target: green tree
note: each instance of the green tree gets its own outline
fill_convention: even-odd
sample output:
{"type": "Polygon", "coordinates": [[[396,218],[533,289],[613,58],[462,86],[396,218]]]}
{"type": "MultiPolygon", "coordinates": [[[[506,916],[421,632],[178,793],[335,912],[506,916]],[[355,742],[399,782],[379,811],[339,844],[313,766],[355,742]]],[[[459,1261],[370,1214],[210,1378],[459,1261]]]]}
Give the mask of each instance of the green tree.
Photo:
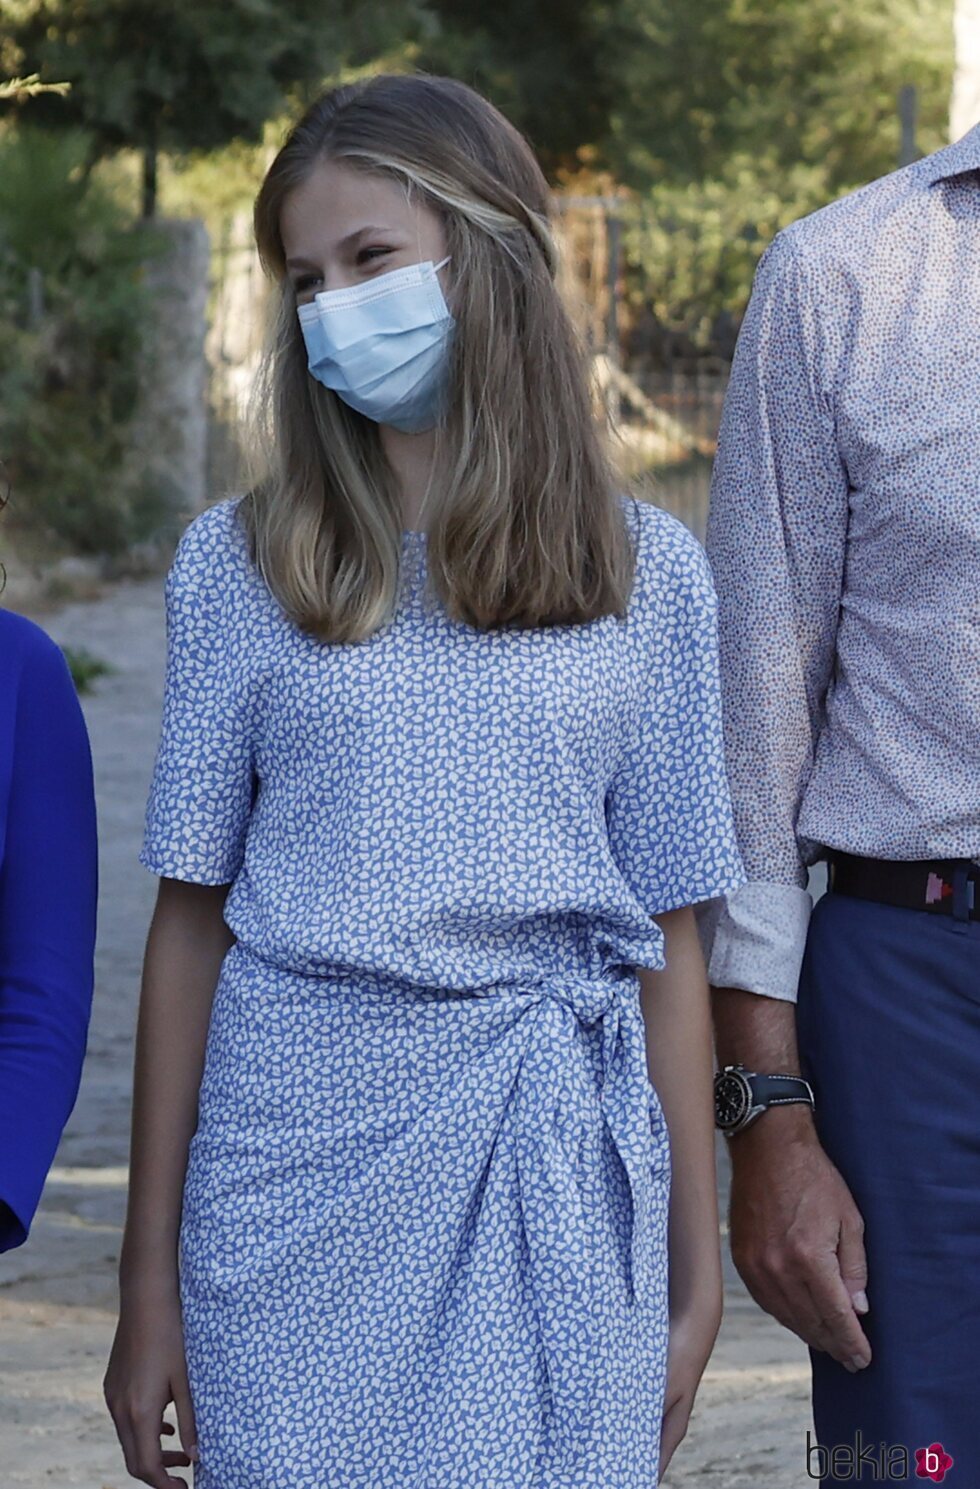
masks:
{"type": "Polygon", "coordinates": [[[71,0],[2,0],[12,69],[71,82],[68,98],[32,100],[32,119],[55,127],[83,126],[92,140],[91,161],[125,147],[139,149],[143,159],[143,216],[154,214],[158,153],[214,149],[234,139],[258,140],[265,121],[339,70],[372,59],[417,24],[412,0],[260,0],[71,0]]]}
{"type": "Polygon", "coordinates": [[[732,330],[744,308],[758,256],[777,231],[792,220],[899,166],[898,94],[904,85],[915,85],[919,108],[917,147],[922,154],[946,143],[952,56],[952,0],[860,0],[844,8],[835,0],[694,0],[682,8],[666,0],[622,0],[617,23],[632,45],[621,49],[623,90],[606,147],[609,161],[638,191],[625,213],[629,298],[692,348],[730,349],[732,330]],[[644,45],[636,45],[637,28],[644,30],[644,45]]]}
{"type": "Polygon", "coordinates": [[[485,91],[528,133],[551,176],[567,173],[583,162],[613,173],[625,184],[641,190],[662,181],[687,182],[722,179],[733,158],[763,154],[782,167],[813,166],[824,172],[830,194],[892,168],[898,156],[897,95],[904,83],[917,85],[922,147],[930,150],[945,140],[952,58],[952,0],[756,0],[591,0],[569,7],[564,0],[544,0],[531,7],[521,0],[427,0],[434,26],[413,53],[420,66],[452,72],[485,91]]]}
{"type": "Polygon", "coordinates": [[[567,0],[498,0],[491,6],[483,0],[427,0],[431,26],[414,48],[414,61],[424,69],[456,76],[485,93],[530,139],[546,172],[551,178],[579,167],[581,147],[606,140],[618,87],[614,58],[606,55],[602,35],[611,7],[594,3],[567,4],[567,0]]]}
{"type": "Polygon", "coordinates": [[[15,491],[10,517],[17,529],[74,552],[118,553],[158,529],[167,514],[162,494],[136,470],[126,475],[130,423],[137,408],[144,328],[152,312],[144,282],[144,265],[164,246],[153,224],[137,223],[102,182],[82,171],[88,140],[80,131],[50,132],[23,125],[0,132],[0,457],[15,491]]]}
{"type": "Polygon", "coordinates": [[[780,0],[620,0],[611,10],[605,45],[621,85],[605,148],[609,163],[625,179],[638,186],[665,180],[701,181],[722,178],[732,157],[756,153],[788,168],[803,165],[821,168],[831,194],[886,172],[898,163],[899,130],[897,99],[902,85],[915,84],[919,95],[921,148],[931,150],[946,141],[952,56],[952,0],[780,0]]]}
{"type": "Polygon", "coordinates": [[[552,0],[530,7],[517,0],[428,0],[436,28],[414,54],[420,64],[453,72],[483,90],[527,132],[554,183],[625,192],[627,290],[637,317],[645,312],[692,350],[712,345],[726,350],[747,297],[756,261],[768,241],[785,224],[899,164],[898,92],[911,83],[918,96],[918,149],[924,153],[945,144],[953,51],[952,0],[740,0],[589,0],[571,7],[552,0]]]}

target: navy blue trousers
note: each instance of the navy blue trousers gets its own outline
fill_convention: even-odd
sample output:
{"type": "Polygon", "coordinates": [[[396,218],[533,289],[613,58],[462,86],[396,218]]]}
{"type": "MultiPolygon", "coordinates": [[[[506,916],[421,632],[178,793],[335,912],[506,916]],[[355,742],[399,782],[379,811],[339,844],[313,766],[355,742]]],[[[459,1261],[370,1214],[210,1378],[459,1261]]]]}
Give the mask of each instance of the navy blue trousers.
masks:
{"type": "Polygon", "coordinates": [[[796,1011],[802,1070],[815,1088],[817,1128],[823,1145],[848,1184],[866,1224],[869,1313],[862,1319],[874,1356],[869,1368],[852,1375],[823,1352],[811,1351],[815,1439],[828,1453],[810,1455],[807,1474],[823,1483],[929,1484],[916,1474],[915,1450],[939,1442],[955,1462],[946,1481],[954,1489],[980,1484],[980,922],[891,907],[829,892],[813,908],[796,1011]],[[909,1474],[901,1473],[901,1454],[884,1450],[905,1447],[909,1474]],[[863,1467],[854,1450],[864,1449],[863,1467]]]}

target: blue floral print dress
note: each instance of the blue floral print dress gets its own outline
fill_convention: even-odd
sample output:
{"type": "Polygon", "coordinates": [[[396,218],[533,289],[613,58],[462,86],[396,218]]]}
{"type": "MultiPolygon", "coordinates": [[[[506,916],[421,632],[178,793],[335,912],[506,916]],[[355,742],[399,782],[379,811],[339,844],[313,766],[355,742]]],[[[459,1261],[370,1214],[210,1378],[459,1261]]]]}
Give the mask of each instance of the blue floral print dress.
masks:
{"type": "Polygon", "coordinates": [[[322,644],[292,623],[250,562],[235,495],[210,506],[187,526],[166,582],[168,656],[161,730],[139,861],[158,876],[230,887],[224,913],[234,936],[215,989],[180,1226],[179,1268],[187,1363],[198,1436],[197,1489],[654,1489],[667,1350],[668,1137],[661,1104],[648,1076],[637,967],[663,967],[663,936],[652,916],[732,890],[743,882],[723,760],[714,591],[703,548],[680,521],[626,495],[622,511],[637,546],[637,574],[627,613],[563,627],[485,630],[450,620],[427,583],[425,534],[404,532],[402,583],[395,618],[362,643],[322,644]]]}

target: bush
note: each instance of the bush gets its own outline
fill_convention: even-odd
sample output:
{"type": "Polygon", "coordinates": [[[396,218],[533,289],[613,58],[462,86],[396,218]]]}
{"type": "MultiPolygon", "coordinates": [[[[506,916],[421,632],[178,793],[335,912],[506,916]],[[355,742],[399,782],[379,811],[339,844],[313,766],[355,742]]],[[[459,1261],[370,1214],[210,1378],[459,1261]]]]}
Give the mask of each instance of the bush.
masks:
{"type": "Polygon", "coordinates": [[[626,293],[634,315],[651,314],[657,325],[690,350],[730,355],[735,331],[744,310],[758,259],[779,228],[820,207],[837,195],[819,167],[801,165],[780,172],[771,159],[732,158],[724,178],[691,183],[666,183],[624,209],[624,254],[626,261],[626,293]]]}
{"type": "Polygon", "coordinates": [[[111,665],[83,648],[76,648],[66,645],[61,648],[68,664],[70,672],[77,690],[81,694],[91,693],[93,681],[102,676],[110,674],[114,671],[111,665]]]}
{"type": "Polygon", "coordinates": [[[89,143],[82,133],[53,134],[19,126],[0,135],[0,451],[15,491],[9,515],[15,526],[74,553],[118,553],[155,530],[166,518],[164,494],[129,472],[127,434],[138,401],[140,358],[152,311],[143,283],[144,262],[163,247],[161,238],[148,225],[133,222],[108,189],[88,170],[89,143]]]}

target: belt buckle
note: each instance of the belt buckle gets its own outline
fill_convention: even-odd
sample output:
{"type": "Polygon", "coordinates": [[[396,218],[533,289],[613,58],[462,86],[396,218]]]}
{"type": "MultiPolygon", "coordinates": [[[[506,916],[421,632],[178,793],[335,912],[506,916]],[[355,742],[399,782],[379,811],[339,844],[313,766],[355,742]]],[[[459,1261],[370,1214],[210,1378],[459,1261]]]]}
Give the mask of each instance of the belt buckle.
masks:
{"type": "Polygon", "coordinates": [[[965,883],[967,907],[967,918],[972,919],[980,919],[980,860],[965,860],[965,883]]]}
{"type": "Polygon", "coordinates": [[[930,869],[928,873],[925,895],[925,904],[927,908],[941,907],[943,901],[953,897],[955,890],[953,883],[934,871],[930,869]]]}
{"type": "MultiPolygon", "coordinates": [[[[948,911],[958,918],[962,918],[956,907],[957,883],[931,870],[928,875],[925,901],[926,909],[948,911]]],[[[980,865],[965,859],[962,863],[963,885],[966,892],[966,919],[980,919],[980,896],[977,892],[977,887],[980,882],[980,865]]],[[[960,871],[959,864],[955,871],[958,880],[960,871]]]]}

